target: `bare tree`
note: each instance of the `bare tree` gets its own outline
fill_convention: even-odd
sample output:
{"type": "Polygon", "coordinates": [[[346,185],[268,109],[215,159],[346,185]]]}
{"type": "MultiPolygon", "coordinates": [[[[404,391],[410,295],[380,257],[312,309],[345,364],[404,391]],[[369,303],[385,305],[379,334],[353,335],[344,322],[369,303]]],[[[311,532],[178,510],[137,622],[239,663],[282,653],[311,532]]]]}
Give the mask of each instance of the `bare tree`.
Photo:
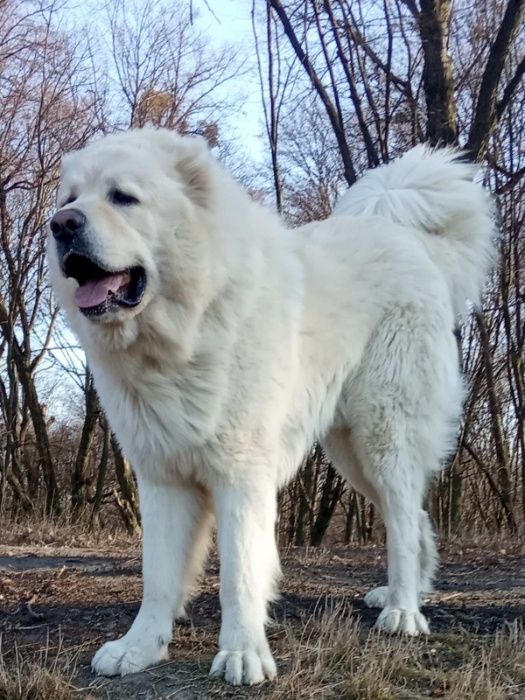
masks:
{"type": "Polygon", "coordinates": [[[167,6],[156,0],[147,0],[143,3],[131,3],[118,0],[111,7],[110,16],[111,56],[118,80],[119,91],[118,108],[114,121],[131,126],[142,126],[149,124],[170,128],[183,132],[201,133],[213,144],[217,143],[219,122],[232,103],[219,89],[239,73],[239,63],[234,51],[227,47],[218,52],[212,50],[191,21],[190,9],[175,5],[167,6]]]}
{"type": "MultiPolygon", "coordinates": [[[[116,511],[130,533],[140,527],[134,477],[100,410],[83,357],[54,306],[45,277],[44,222],[53,202],[61,153],[82,146],[90,136],[129,126],[152,124],[204,135],[237,170],[257,197],[273,191],[276,207],[292,225],[328,216],[338,195],[365,169],[386,162],[417,142],[459,144],[481,163],[486,183],[498,196],[502,228],[501,261],[490,282],[482,310],[470,315],[458,333],[461,365],[470,382],[457,450],[434,485],[428,503],[442,532],[519,530],[525,521],[525,325],[524,263],[525,181],[524,0],[490,0],[483,4],[444,0],[397,0],[374,3],[334,0],[253,0],[252,23],[270,168],[248,177],[246,162],[229,142],[226,124],[240,62],[231,48],[215,51],[197,29],[190,4],[179,8],[160,1],[110,3],[107,17],[108,47],[83,35],[59,30],[55,5],[8,0],[0,5],[0,508],[30,512],[44,500],[48,513],[68,506],[79,519],[86,512],[93,528],[103,524],[116,511]],[[76,394],[67,410],[55,400],[66,381],[76,394]],[[109,56],[110,70],[102,70],[105,49],[109,56]]],[[[299,476],[281,496],[281,537],[298,544],[320,542],[330,526],[340,529],[341,537],[365,540],[373,536],[376,520],[372,506],[337,478],[317,445],[310,453],[299,476]]]]}
{"type": "Polygon", "coordinates": [[[53,4],[41,11],[28,11],[24,2],[6,2],[0,16],[0,65],[2,71],[0,109],[0,262],[2,269],[0,288],[0,330],[3,339],[2,354],[7,376],[4,397],[6,432],[3,473],[26,508],[29,506],[25,478],[21,471],[21,451],[27,439],[34,441],[46,492],[47,512],[59,511],[61,498],[47,430],[45,407],[38,398],[37,371],[47,351],[56,318],[56,310],[47,316],[42,312],[49,309],[49,294],[44,274],[44,223],[53,199],[60,158],[64,149],[79,147],[93,130],[93,106],[97,98],[88,89],[88,78],[79,49],[52,30],[53,4]]]}

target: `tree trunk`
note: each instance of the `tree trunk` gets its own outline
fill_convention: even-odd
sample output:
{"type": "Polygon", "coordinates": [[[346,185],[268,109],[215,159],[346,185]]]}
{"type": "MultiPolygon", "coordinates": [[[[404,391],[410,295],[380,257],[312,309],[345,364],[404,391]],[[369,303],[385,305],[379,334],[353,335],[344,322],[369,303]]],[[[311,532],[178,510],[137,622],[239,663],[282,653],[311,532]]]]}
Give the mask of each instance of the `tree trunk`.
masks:
{"type": "Polygon", "coordinates": [[[313,524],[310,536],[310,541],[311,545],[316,546],[320,545],[327,530],[339,499],[342,491],[343,482],[331,464],[326,467],[326,474],[319,504],[317,516],[313,524]]]}
{"type": "Polygon", "coordinates": [[[497,475],[501,496],[505,506],[507,525],[511,532],[517,532],[517,526],[513,510],[511,472],[507,441],[504,433],[502,415],[497,397],[493,370],[492,355],[490,348],[488,334],[483,314],[478,310],[475,315],[480,333],[480,344],[487,387],[487,396],[491,419],[491,426],[498,466],[497,475]]]}
{"type": "Polygon", "coordinates": [[[312,485],[313,467],[313,455],[309,455],[306,461],[304,468],[297,478],[301,480],[299,486],[299,502],[297,510],[297,515],[295,527],[295,539],[294,544],[298,546],[304,546],[306,539],[306,526],[311,510],[312,485]]]}
{"type": "Polygon", "coordinates": [[[111,444],[114,456],[115,468],[116,475],[119,486],[119,492],[115,492],[115,498],[126,527],[130,534],[137,532],[140,528],[140,518],[137,491],[131,467],[123,455],[114,434],[111,439],[111,444]]]}
{"type": "Polygon", "coordinates": [[[87,500],[87,478],[88,474],[90,453],[100,409],[91,373],[87,369],[85,380],[85,416],[78,449],[72,474],[71,493],[72,514],[75,519],[79,517],[86,506],[87,500]]]}
{"type": "Polygon", "coordinates": [[[23,390],[26,402],[30,413],[34,431],[36,444],[42,468],[46,490],[46,513],[51,514],[58,514],[61,508],[60,503],[60,498],[50,446],[44,409],[39,401],[33,375],[30,368],[30,358],[26,358],[14,333],[10,318],[2,299],[0,299],[0,328],[10,347],[11,354],[16,367],[17,375],[23,390]]]}
{"type": "Polygon", "coordinates": [[[95,523],[99,524],[99,515],[102,502],[103,491],[109,458],[110,442],[111,436],[109,427],[106,420],[103,418],[103,437],[102,450],[98,468],[96,487],[90,519],[90,526],[92,529],[95,523]]]}
{"type": "Polygon", "coordinates": [[[421,10],[417,17],[424,57],[423,78],[423,85],[427,109],[427,139],[434,145],[439,144],[455,144],[457,140],[457,122],[451,60],[447,47],[447,40],[451,9],[451,0],[421,0],[421,10]]]}

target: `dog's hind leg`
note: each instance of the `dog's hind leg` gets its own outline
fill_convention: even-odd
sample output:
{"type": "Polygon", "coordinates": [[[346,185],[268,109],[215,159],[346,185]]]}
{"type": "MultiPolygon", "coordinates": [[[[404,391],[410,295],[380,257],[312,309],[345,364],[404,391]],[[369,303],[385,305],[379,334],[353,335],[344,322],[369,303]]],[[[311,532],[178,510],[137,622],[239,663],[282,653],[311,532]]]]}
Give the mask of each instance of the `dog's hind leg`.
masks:
{"type": "Polygon", "coordinates": [[[425,484],[416,470],[409,468],[404,453],[398,453],[382,464],[377,476],[377,487],[380,494],[381,508],[387,531],[388,571],[388,586],[385,603],[376,624],[378,628],[388,632],[395,632],[413,635],[429,632],[427,621],[419,609],[420,561],[421,555],[419,522],[425,484]]]}
{"type": "MultiPolygon", "coordinates": [[[[421,504],[424,484],[418,490],[416,483],[421,474],[416,471],[414,478],[408,477],[405,488],[400,488],[406,466],[388,463],[396,458],[396,454],[389,454],[389,461],[385,463],[382,457],[375,456],[372,449],[370,453],[360,455],[354,446],[359,447],[359,431],[340,430],[331,432],[326,441],[328,454],[344,476],[380,510],[385,521],[388,539],[389,585],[375,588],[365,596],[365,603],[370,607],[388,608],[400,611],[399,615],[380,616],[378,626],[384,630],[416,634],[429,631],[426,622],[419,611],[419,602],[423,572],[426,580],[432,575],[429,564],[432,557],[430,553],[432,540],[421,547],[420,519],[427,514],[416,504],[421,504]]],[[[427,528],[424,534],[428,536],[431,524],[426,520],[427,528]]],[[[403,459],[400,453],[397,459],[403,459]]]]}
{"type": "Polygon", "coordinates": [[[93,670],[102,675],[123,675],[140,671],[166,658],[172,635],[173,619],[183,604],[184,598],[201,563],[205,549],[203,542],[208,527],[210,507],[209,500],[205,493],[192,486],[176,487],[165,484],[158,485],[143,479],[138,480],[143,530],[143,575],[144,587],[142,604],[138,614],[128,632],[120,639],[108,642],[101,647],[94,657],[92,663],[93,670]]]}
{"type": "MultiPolygon", "coordinates": [[[[178,609],[175,614],[175,619],[181,620],[186,618],[185,604],[189,601],[194,593],[204,568],[207,558],[213,526],[215,521],[211,504],[208,506],[203,506],[201,516],[196,523],[186,564],[183,574],[181,601],[178,609]]],[[[203,499],[208,497],[203,495],[203,499]]]]}
{"type": "MultiPolygon", "coordinates": [[[[428,514],[423,508],[419,515],[419,560],[418,583],[418,591],[420,604],[422,604],[426,593],[430,593],[433,589],[432,583],[438,563],[438,558],[435,534],[428,514]]],[[[382,608],[386,605],[388,597],[388,586],[380,586],[366,593],[364,601],[367,606],[373,608],[382,608]]]]}
{"type": "Polygon", "coordinates": [[[367,449],[357,449],[353,459],[345,465],[354,467],[348,475],[358,489],[378,506],[384,520],[387,532],[388,574],[388,586],[382,586],[373,590],[364,598],[367,606],[383,608],[377,622],[377,627],[386,631],[415,635],[429,632],[427,622],[419,610],[423,577],[427,582],[431,572],[430,561],[436,562],[430,553],[432,541],[428,542],[429,522],[424,534],[421,528],[423,514],[422,505],[426,483],[426,474],[410,456],[410,449],[404,438],[405,430],[400,420],[394,429],[389,430],[388,450],[377,449],[380,443],[370,439],[369,425],[361,432],[358,428],[353,435],[357,448],[367,445],[367,449]],[[423,533],[425,537],[424,547],[421,546],[423,533]]]}
{"type": "Polygon", "coordinates": [[[378,627],[387,631],[414,634],[429,632],[426,620],[419,610],[421,595],[429,590],[437,559],[435,543],[429,518],[422,507],[429,476],[436,471],[452,443],[461,403],[462,389],[454,337],[447,326],[448,320],[442,309],[429,304],[422,313],[419,307],[396,308],[392,310],[375,332],[359,369],[345,387],[338,409],[339,426],[346,421],[351,439],[351,452],[356,456],[340,466],[352,482],[378,505],[387,529],[388,585],[372,591],[366,598],[367,605],[383,608],[378,619],[378,627]],[[355,479],[355,464],[359,468],[355,479]]]}

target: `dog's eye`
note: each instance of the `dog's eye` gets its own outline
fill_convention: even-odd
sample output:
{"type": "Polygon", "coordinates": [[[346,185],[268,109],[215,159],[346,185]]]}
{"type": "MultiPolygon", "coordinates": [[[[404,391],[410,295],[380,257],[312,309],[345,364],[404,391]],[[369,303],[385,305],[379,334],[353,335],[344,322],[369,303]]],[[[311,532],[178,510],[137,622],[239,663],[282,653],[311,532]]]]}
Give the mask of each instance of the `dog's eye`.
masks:
{"type": "Polygon", "coordinates": [[[58,206],[59,209],[69,204],[74,202],[77,198],[77,195],[71,194],[65,201],[61,202],[58,206]]]}
{"type": "Polygon", "coordinates": [[[132,195],[126,193],[121,190],[114,188],[107,194],[111,202],[118,205],[125,206],[131,205],[140,203],[138,199],[132,195]]]}

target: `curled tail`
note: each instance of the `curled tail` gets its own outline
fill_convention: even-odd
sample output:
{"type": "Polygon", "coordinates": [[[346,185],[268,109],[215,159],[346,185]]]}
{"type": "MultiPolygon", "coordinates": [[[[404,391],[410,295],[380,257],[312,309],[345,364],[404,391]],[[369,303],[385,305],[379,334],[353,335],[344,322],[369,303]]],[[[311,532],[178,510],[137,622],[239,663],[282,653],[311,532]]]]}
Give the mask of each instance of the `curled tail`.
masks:
{"type": "Polygon", "coordinates": [[[477,305],[484,283],[494,259],[495,215],[491,195],[480,185],[473,180],[478,167],[463,160],[461,152],[450,148],[433,149],[420,144],[395,161],[367,172],[342,196],[333,214],[362,215],[376,215],[421,232],[431,255],[447,280],[456,314],[462,315],[467,299],[477,305]]]}

